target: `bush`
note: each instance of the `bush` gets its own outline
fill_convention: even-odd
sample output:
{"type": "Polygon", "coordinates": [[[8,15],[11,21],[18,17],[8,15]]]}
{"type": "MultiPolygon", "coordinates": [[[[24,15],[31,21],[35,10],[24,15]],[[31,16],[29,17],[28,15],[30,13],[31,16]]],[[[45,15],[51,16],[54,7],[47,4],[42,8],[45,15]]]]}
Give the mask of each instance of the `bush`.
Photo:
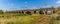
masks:
{"type": "Polygon", "coordinates": [[[58,16],[57,15],[56,20],[60,20],[60,16],[58,16]]]}
{"type": "Polygon", "coordinates": [[[3,14],[3,12],[4,11],[0,10],[0,14],[3,14]]]}

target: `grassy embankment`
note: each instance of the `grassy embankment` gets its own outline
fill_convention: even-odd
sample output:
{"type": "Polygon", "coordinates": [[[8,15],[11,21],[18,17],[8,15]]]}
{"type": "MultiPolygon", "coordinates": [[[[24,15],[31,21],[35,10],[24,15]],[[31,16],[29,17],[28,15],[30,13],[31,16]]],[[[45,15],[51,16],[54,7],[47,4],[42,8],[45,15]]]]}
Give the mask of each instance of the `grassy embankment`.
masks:
{"type": "Polygon", "coordinates": [[[57,12],[58,16],[56,17],[51,17],[52,24],[60,24],[60,6],[58,9],[57,7],[57,12]]]}

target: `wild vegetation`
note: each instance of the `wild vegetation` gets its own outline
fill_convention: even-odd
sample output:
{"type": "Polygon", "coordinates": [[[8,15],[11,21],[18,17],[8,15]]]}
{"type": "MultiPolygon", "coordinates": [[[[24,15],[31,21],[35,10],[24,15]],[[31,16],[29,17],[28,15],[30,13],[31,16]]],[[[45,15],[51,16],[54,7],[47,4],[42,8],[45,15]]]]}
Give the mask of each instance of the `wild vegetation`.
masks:
{"type": "Polygon", "coordinates": [[[60,24],[60,6],[56,8],[57,10],[57,12],[58,16],[54,17],[52,15],[51,20],[51,24],[60,24]]]}
{"type": "MultiPolygon", "coordinates": [[[[25,14],[3,14],[3,11],[2,10],[0,10],[0,24],[31,24],[37,21],[36,20],[41,19],[42,17],[45,17],[45,15],[42,14],[41,16],[40,14],[32,14],[32,15],[30,14],[30,15],[25,15],[25,14]]],[[[51,17],[51,23],[57,23],[57,20],[55,19],[55,17],[51,17]]],[[[60,9],[58,8],[59,11],[60,11],[60,9]]],[[[60,14],[59,15],[60,15],[60,14]]],[[[47,17],[46,17],[47,18],[47,17]]],[[[42,21],[43,21],[43,20],[42,21]]],[[[47,21],[47,20],[46,20],[47,21]]],[[[43,22],[42,23],[43,23],[43,22]]]]}
{"type": "Polygon", "coordinates": [[[18,14],[1,14],[0,19],[0,23],[3,24],[31,24],[32,23],[39,18],[43,17],[40,15],[35,15],[37,14],[30,15],[18,14]]]}

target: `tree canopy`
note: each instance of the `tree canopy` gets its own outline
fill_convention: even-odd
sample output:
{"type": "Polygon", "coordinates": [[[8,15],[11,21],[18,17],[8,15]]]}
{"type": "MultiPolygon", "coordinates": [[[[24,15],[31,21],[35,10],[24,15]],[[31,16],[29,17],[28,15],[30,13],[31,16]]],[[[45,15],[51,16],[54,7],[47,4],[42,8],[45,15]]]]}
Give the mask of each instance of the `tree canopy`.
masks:
{"type": "Polygon", "coordinates": [[[3,14],[3,12],[4,11],[0,10],[0,14],[3,14]]]}

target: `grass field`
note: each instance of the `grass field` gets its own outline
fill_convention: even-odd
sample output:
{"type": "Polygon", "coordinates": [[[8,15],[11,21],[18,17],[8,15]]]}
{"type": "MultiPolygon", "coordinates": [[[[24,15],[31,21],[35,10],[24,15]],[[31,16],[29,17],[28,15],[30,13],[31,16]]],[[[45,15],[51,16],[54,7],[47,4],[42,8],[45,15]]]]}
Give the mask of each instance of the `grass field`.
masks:
{"type": "Polygon", "coordinates": [[[1,14],[0,17],[0,24],[31,24],[36,20],[39,18],[43,17],[43,15],[38,15],[40,14],[36,15],[38,14],[29,15],[19,14],[1,14]]]}
{"type": "MultiPolygon", "coordinates": [[[[44,22],[44,24],[46,24],[44,21],[47,21],[48,24],[48,20],[49,18],[46,17],[45,15],[40,15],[40,14],[25,15],[25,14],[0,14],[0,24],[31,24],[37,21],[35,21],[43,18],[42,22],[43,21],[42,23],[44,22]],[[44,17],[44,18],[43,17],[44,17]],[[46,18],[47,18],[47,19],[46,18]],[[45,19],[46,19],[46,20],[45,19]]],[[[54,18],[52,18],[52,20],[51,20],[52,21],[52,20],[54,20],[54,22],[52,22],[56,24],[58,22],[57,20],[54,20],[54,18]]],[[[40,23],[39,21],[38,23],[40,23]]],[[[52,16],[52,15],[51,16],[52,16]]]]}

